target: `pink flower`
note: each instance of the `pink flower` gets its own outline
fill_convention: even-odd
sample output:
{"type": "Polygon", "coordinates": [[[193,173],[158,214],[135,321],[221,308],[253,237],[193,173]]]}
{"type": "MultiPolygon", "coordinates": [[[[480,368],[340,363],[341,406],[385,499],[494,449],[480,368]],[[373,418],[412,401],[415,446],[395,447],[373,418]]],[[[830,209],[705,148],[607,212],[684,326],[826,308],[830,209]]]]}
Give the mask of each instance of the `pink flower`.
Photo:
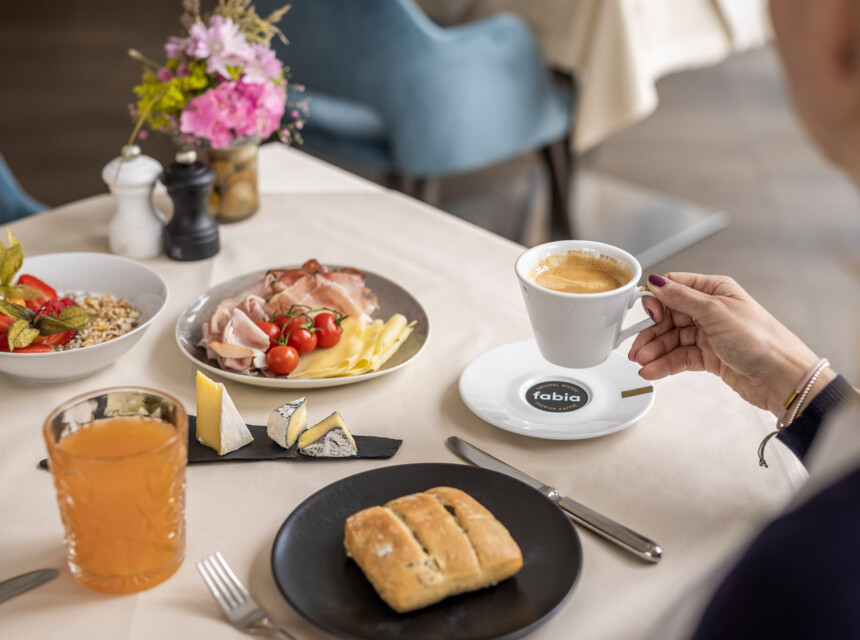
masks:
{"type": "Polygon", "coordinates": [[[183,63],[180,63],[176,71],[176,77],[182,78],[188,75],[189,71],[187,64],[183,63]]]}
{"type": "Polygon", "coordinates": [[[172,71],[165,67],[158,70],[157,75],[158,80],[163,84],[170,82],[174,76],[172,71]]]}
{"type": "Polygon", "coordinates": [[[189,43],[188,39],[181,38],[174,36],[170,36],[165,46],[165,51],[168,58],[179,58],[185,51],[189,43]]]}
{"type": "Polygon", "coordinates": [[[189,31],[190,42],[188,49],[189,55],[201,60],[206,60],[208,73],[217,73],[226,78],[230,78],[227,66],[243,66],[253,58],[253,52],[247,41],[246,37],[239,31],[239,27],[231,19],[216,15],[210,19],[210,24],[208,28],[203,22],[196,22],[189,31]]]}
{"type": "Polygon", "coordinates": [[[180,132],[199,138],[208,140],[213,148],[222,148],[227,146],[235,139],[247,136],[267,137],[278,128],[285,109],[286,97],[284,89],[271,82],[249,84],[232,81],[224,82],[189,101],[182,112],[180,120],[180,132]]]}
{"type": "Polygon", "coordinates": [[[242,81],[246,83],[261,83],[280,78],[283,72],[283,64],[277,57],[275,51],[259,43],[252,45],[252,56],[244,70],[242,81]]]}

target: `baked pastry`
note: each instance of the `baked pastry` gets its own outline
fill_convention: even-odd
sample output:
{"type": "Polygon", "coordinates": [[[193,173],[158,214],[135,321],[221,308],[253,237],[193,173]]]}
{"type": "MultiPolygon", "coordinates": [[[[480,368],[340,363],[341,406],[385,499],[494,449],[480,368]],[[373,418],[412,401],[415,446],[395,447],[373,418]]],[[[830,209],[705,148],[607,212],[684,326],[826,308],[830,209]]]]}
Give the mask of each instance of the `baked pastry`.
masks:
{"type": "Polygon", "coordinates": [[[493,585],[517,573],[523,564],[521,551],[505,527],[484,507],[465,492],[451,487],[437,487],[422,493],[411,494],[355,513],[346,520],[344,542],[347,556],[355,560],[382,599],[394,610],[401,613],[429,606],[449,596],[493,585]]]}

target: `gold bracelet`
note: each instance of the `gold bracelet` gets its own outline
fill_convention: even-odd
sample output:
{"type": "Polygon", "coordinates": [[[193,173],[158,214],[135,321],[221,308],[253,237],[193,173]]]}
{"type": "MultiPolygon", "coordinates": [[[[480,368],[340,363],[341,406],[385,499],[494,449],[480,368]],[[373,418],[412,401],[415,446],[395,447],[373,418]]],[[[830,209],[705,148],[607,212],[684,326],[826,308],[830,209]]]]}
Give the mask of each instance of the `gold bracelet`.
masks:
{"type": "Polygon", "coordinates": [[[764,457],[765,448],[768,441],[788,425],[793,422],[815,382],[823,370],[829,365],[829,361],[825,358],[820,360],[808,370],[794,391],[787,400],[777,419],[776,430],[770,433],[763,439],[758,448],[759,465],[765,468],[769,467],[764,457]],[[785,417],[792,405],[794,405],[794,409],[789,419],[785,421],[785,417]]]}

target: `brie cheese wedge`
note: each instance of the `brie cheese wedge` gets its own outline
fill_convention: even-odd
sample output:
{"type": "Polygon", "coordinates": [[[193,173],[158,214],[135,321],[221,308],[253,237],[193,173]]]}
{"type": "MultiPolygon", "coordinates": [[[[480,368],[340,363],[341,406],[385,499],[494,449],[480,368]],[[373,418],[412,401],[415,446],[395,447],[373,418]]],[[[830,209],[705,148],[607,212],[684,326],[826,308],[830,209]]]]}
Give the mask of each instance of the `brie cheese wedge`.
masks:
{"type": "Polygon", "coordinates": [[[215,450],[220,456],[238,449],[253,441],[253,437],[222,383],[216,383],[198,371],[196,386],[197,395],[196,399],[197,409],[196,435],[199,442],[215,450]]]}
{"type": "Polygon", "coordinates": [[[302,432],[308,428],[307,415],[307,408],[304,397],[292,402],[287,403],[276,409],[270,414],[267,424],[267,435],[279,445],[287,449],[294,445],[302,432]]]}
{"type": "Polygon", "coordinates": [[[318,457],[350,457],[358,455],[356,445],[354,440],[338,412],[334,412],[322,421],[302,433],[298,439],[298,449],[301,454],[318,457]]]}

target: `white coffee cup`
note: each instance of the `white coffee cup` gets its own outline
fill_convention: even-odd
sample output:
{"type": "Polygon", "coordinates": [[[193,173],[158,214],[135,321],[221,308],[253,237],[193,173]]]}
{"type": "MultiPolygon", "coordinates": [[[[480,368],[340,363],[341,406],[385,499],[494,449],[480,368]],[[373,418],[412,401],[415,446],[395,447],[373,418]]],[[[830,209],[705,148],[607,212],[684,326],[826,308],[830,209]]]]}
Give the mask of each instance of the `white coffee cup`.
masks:
{"type": "Polygon", "coordinates": [[[622,327],[626,313],[640,297],[653,295],[637,286],[642,274],[641,266],[632,255],[614,246],[596,242],[576,240],[567,240],[543,244],[526,251],[517,259],[515,267],[539,351],[546,360],[555,365],[570,368],[587,368],[599,365],[627,338],[655,324],[653,320],[649,318],[626,328],[622,327]],[[629,267],[631,274],[630,280],[616,289],[595,293],[567,293],[546,288],[534,283],[534,271],[542,261],[557,255],[564,255],[569,252],[579,252],[588,255],[611,258],[629,267]]]}

